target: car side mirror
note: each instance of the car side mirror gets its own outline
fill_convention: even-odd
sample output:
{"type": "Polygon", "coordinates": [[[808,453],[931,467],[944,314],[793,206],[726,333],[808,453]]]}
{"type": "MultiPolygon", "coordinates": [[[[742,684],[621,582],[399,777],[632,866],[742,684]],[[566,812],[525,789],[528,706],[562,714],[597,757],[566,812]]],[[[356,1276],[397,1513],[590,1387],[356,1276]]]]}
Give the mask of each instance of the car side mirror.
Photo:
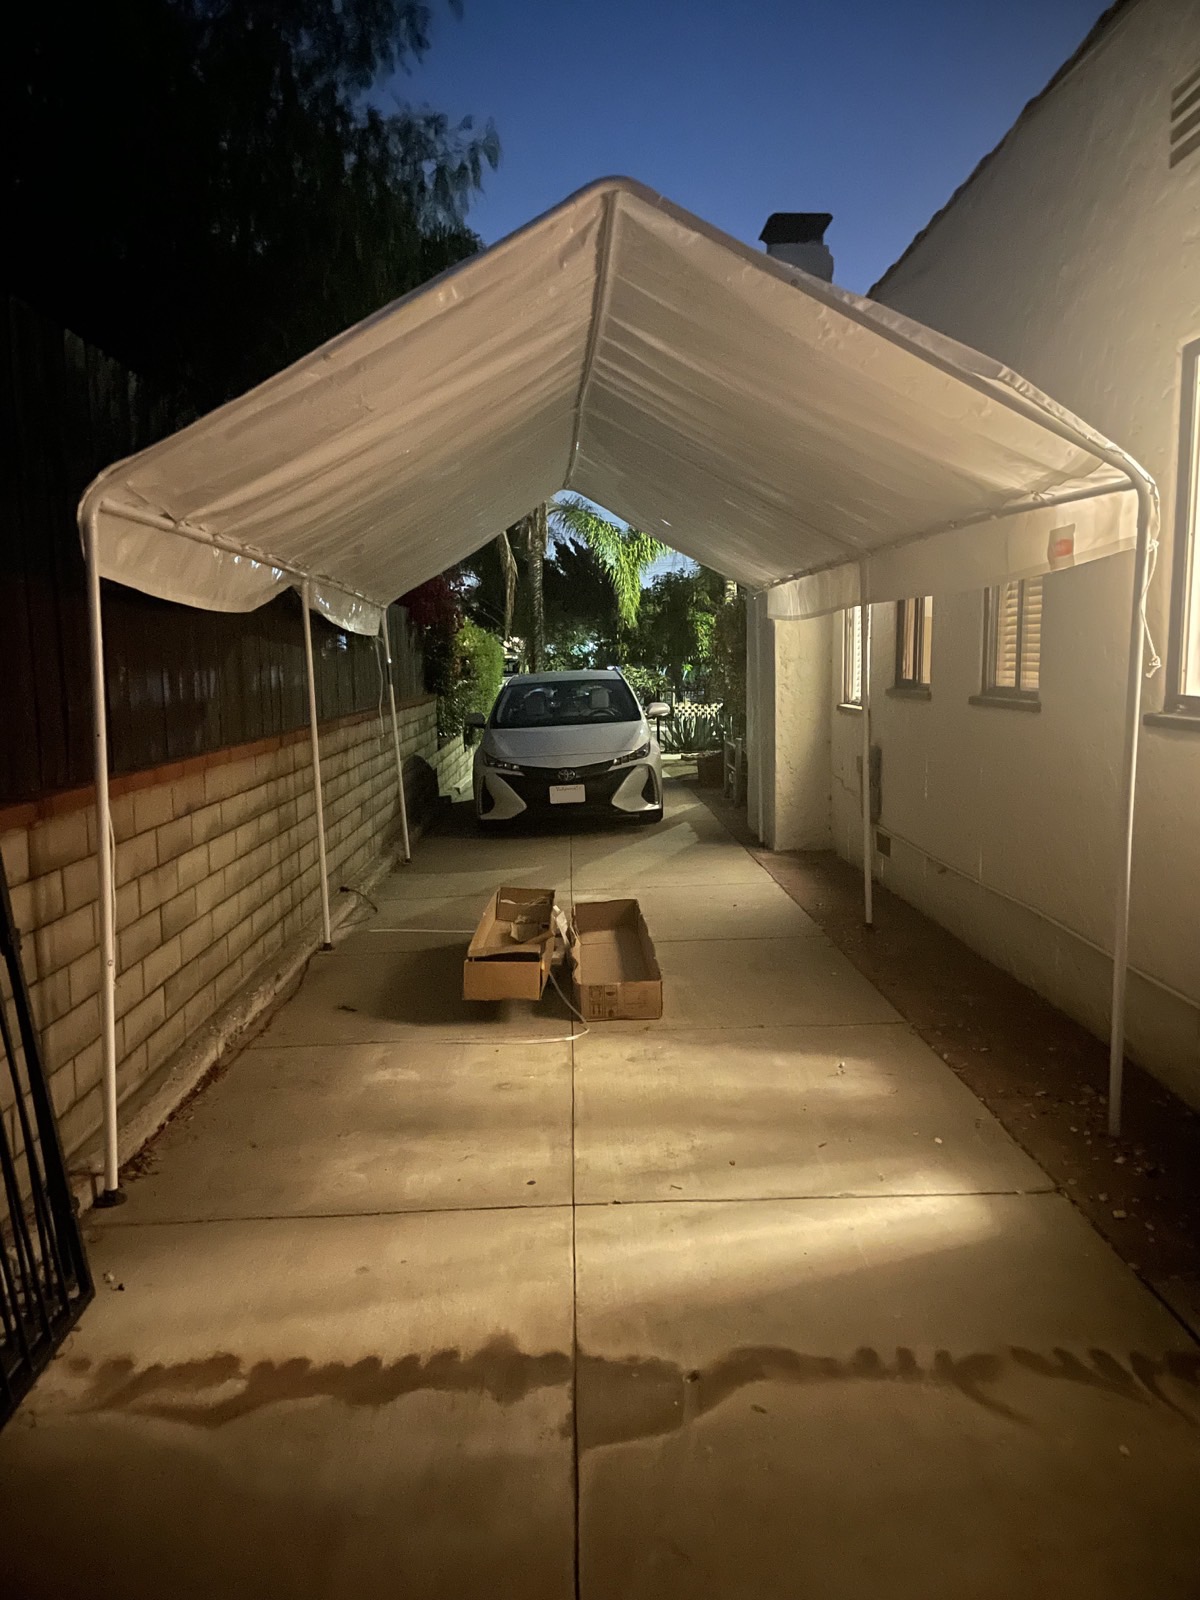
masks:
{"type": "Polygon", "coordinates": [[[480,730],[486,727],[486,719],[484,715],[478,712],[470,712],[465,719],[465,728],[472,730],[480,730]]]}
{"type": "Polygon", "coordinates": [[[672,716],[672,709],[666,702],[656,701],[651,703],[647,708],[646,714],[649,719],[656,719],[668,718],[672,716]]]}

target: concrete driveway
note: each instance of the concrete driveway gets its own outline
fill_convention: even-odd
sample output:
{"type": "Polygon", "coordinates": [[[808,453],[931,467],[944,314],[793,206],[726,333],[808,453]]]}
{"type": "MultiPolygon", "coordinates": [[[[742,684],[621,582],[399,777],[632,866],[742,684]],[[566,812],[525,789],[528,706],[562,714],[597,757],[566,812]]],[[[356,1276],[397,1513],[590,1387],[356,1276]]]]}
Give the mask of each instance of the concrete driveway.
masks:
{"type": "Polygon", "coordinates": [[[454,825],[381,888],[378,911],[312,964],[302,988],[230,1070],[169,1129],[122,1211],[89,1218],[98,1301],[0,1442],[0,1594],[27,1600],[360,1600],[377,1596],[543,1600],[1017,1600],[1193,1600],[1200,1591],[1200,1353],[1184,1333],[973,1097],[685,787],[673,787],[662,827],[478,840],[454,825]],[[486,896],[499,882],[555,886],[562,902],[613,892],[641,897],[667,979],[662,1022],[581,1027],[552,994],[539,1006],[472,1007],[459,1000],[462,947],[486,896]]]}

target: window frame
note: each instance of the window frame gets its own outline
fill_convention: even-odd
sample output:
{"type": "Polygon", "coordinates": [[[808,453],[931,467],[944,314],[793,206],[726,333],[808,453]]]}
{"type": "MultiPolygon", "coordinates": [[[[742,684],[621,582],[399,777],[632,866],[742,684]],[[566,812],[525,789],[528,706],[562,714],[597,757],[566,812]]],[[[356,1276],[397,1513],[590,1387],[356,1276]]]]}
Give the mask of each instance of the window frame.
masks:
{"type": "Polygon", "coordinates": [[[1200,609],[1200,398],[1200,337],[1182,346],[1180,372],[1179,438],[1176,486],[1175,523],[1172,548],[1172,586],[1167,661],[1167,713],[1200,718],[1200,693],[1187,692],[1189,623],[1193,612],[1200,609]]]}
{"type": "Polygon", "coordinates": [[[895,605],[895,660],[894,681],[890,693],[903,697],[931,699],[932,621],[932,596],[916,596],[897,601],[895,605]],[[904,670],[909,614],[913,619],[912,658],[915,664],[915,676],[907,676],[904,670]]]}
{"type": "Polygon", "coordinates": [[[846,607],[843,613],[842,646],[841,689],[839,708],[847,711],[861,712],[863,708],[863,688],[862,681],[863,607],[846,607]],[[854,696],[854,665],[857,658],[859,682],[856,699],[854,696]]]}
{"type": "Polygon", "coordinates": [[[1011,580],[1018,584],[1016,639],[1015,686],[1002,685],[995,683],[998,636],[998,597],[1005,584],[993,585],[984,590],[982,682],[980,693],[970,697],[970,703],[989,706],[999,706],[1036,712],[1041,710],[1041,659],[1040,642],[1038,658],[1039,680],[1037,689],[1025,689],[1021,687],[1026,586],[1031,582],[1042,582],[1043,623],[1045,595],[1044,577],[1039,578],[1011,580]]]}

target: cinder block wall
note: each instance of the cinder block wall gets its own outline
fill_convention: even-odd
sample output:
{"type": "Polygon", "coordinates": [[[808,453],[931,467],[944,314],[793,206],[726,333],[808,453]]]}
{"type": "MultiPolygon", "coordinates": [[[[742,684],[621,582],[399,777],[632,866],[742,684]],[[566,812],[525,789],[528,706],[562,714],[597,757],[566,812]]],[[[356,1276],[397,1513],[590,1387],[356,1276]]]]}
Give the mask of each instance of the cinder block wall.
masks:
{"type": "MultiPolygon", "coordinates": [[[[319,888],[309,734],[299,731],[115,780],[112,791],[118,946],[117,1002],[118,1095],[124,1100],[183,1047],[293,942],[319,938],[319,888]]],[[[101,1127],[100,975],[95,806],[90,789],[0,811],[0,839],[31,995],[65,1150],[70,1156],[101,1127]]],[[[330,887],[357,880],[398,845],[399,815],[391,725],[369,712],[324,725],[320,731],[330,887]]],[[[427,800],[437,748],[435,699],[426,696],[399,708],[410,819],[427,800]]],[[[15,1146],[12,1088],[3,1074],[0,1101],[15,1146]]]]}

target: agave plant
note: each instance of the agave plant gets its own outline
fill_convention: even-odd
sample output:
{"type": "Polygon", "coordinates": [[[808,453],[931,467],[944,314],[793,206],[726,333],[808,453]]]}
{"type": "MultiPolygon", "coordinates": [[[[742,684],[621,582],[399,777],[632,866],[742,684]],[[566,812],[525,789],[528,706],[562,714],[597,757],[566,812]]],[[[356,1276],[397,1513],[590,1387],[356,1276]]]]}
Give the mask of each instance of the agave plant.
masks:
{"type": "Polygon", "coordinates": [[[662,722],[660,739],[663,750],[668,753],[694,753],[721,749],[726,737],[730,736],[732,719],[724,706],[717,704],[697,704],[682,702],[675,705],[671,718],[662,722]]]}

